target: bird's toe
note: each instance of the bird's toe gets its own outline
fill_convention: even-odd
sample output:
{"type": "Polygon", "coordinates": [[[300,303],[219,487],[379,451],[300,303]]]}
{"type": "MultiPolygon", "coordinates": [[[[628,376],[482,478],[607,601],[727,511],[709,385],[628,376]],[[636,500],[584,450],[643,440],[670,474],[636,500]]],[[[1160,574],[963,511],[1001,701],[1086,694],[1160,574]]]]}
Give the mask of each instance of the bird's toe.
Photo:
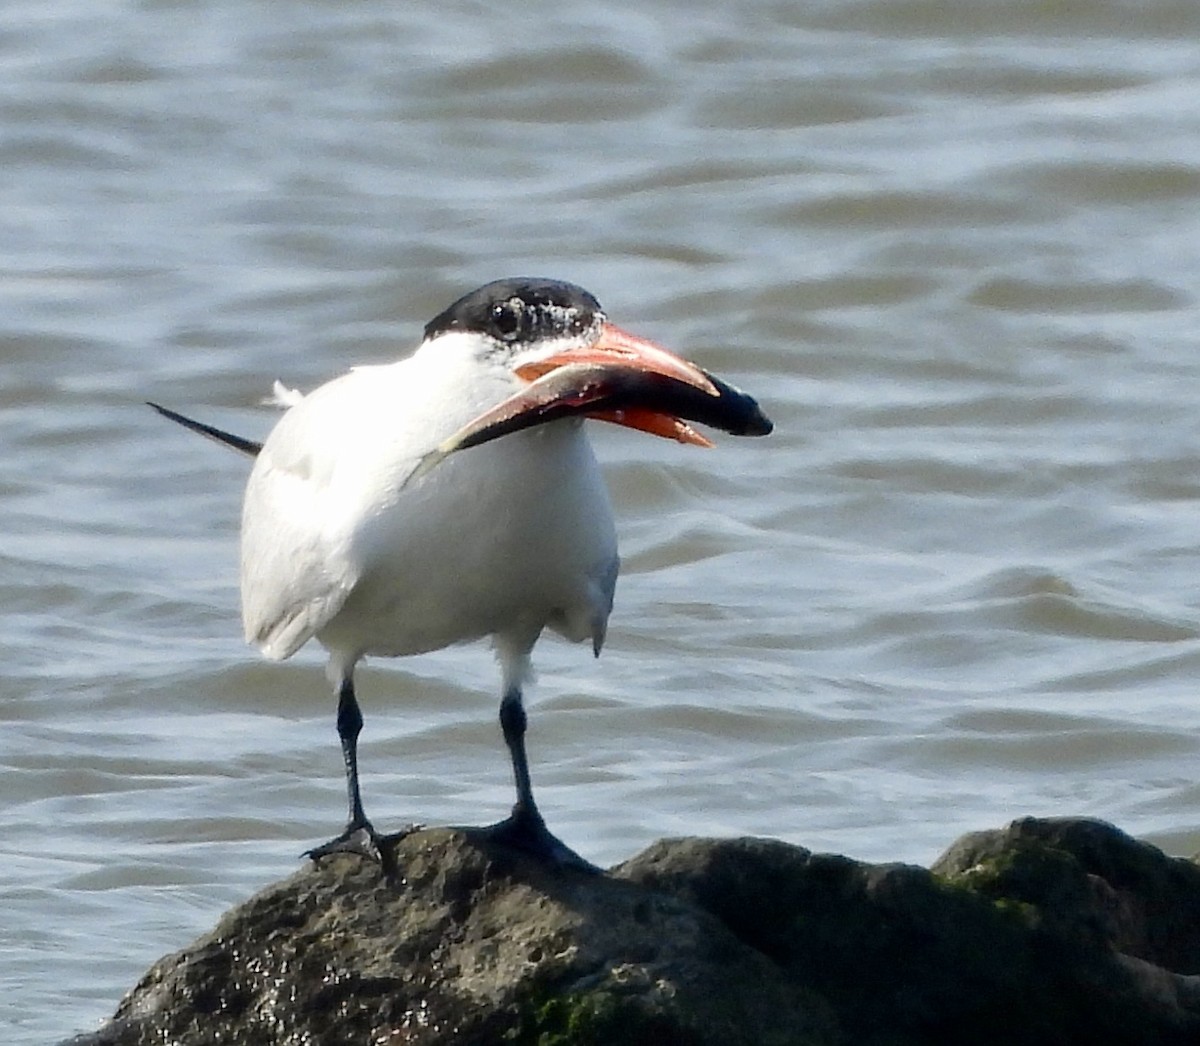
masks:
{"type": "Polygon", "coordinates": [[[397,873],[395,850],[398,843],[407,836],[418,830],[422,826],[415,824],[409,825],[397,832],[386,834],[379,833],[369,821],[364,820],[360,823],[349,823],[343,832],[328,841],[305,852],[306,856],[317,862],[324,858],[338,854],[354,854],[379,864],[386,877],[391,878],[397,873]]]}

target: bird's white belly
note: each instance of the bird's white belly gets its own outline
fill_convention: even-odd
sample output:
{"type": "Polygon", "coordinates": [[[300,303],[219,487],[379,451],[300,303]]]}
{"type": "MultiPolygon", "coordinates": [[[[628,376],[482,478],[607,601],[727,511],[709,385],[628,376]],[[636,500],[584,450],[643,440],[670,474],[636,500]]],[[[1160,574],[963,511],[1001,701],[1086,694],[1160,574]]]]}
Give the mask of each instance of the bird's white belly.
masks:
{"type": "Polygon", "coordinates": [[[358,580],[338,613],[317,633],[323,645],[344,655],[407,656],[495,634],[524,647],[547,625],[575,640],[601,636],[611,603],[617,546],[608,499],[595,459],[577,423],[552,424],[460,453],[408,490],[379,493],[373,510],[354,535],[353,558],[359,563],[358,580]]]}

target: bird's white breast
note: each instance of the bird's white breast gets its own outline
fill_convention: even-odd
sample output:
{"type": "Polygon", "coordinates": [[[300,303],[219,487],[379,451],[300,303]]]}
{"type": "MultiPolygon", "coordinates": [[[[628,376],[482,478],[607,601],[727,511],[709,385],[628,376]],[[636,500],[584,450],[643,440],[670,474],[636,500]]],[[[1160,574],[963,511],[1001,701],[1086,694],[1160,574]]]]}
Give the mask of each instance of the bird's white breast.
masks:
{"type": "Polygon", "coordinates": [[[616,544],[609,501],[594,457],[578,422],[554,422],[459,453],[409,486],[402,485],[423,454],[467,421],[511,393],[520,382],[503,364],[481,360],[466,337],[429,343],[409,359],[389,366],[360,368],[321,387],[289,409],[265,443],[249,479],[243,514],[242,559],[243,614],[247,637],[271,657],[286,658],[314,634],[343,662],[366,654],[407,655],[489,635],[526,650],[544,625],[577,639],[602,640],[616,572],[616,544]]]}

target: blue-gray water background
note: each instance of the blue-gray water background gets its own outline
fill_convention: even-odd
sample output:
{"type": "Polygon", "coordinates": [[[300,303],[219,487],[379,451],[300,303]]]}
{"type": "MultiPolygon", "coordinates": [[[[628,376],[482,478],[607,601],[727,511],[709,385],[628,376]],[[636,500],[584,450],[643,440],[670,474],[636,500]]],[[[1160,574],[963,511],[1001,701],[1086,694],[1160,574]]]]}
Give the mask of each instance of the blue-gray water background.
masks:
{"type": "MultiPolygon", "coordinates": [[[[614,863],[664,834],[764,834],[865,859],[928,862],[960,833],[1028,814],[1097,814],[1180,854],[1200,848],[1200,409],[1200,7],[1189,2],[833,0],[821,3],[543,2],[520,4],[204,0],[13,2],[0,3],[0,1035],[6,1043],[46,1042],[95,1025],[150,962],[210,926],[224,908],[296,867],[301,849],[332,834],[342,818],[341,766],[319,652],[264,664],[241,642],[234,572],[244,460],[168,426],[140,404],[153,398],[256,437],[274,420],[258,403],[276,377],[307,389],[357,363],[389,360],[413,347],[423,322],[461,292],[501,274],[559,275],[592,289],[619,324],[652,336],[758,394],[779,426],[773,438],[695,450],[594,425],[618,509],[625,566],[604,658],[547,638],[530,704],[535,781],[552,827],[592,860],[614,863]]],[[[496,725],[496,670],[482,647],[369,667],[362,675],[364,788],[377,821],[483,822],[504,814],[510,775],[496,725]]]]}

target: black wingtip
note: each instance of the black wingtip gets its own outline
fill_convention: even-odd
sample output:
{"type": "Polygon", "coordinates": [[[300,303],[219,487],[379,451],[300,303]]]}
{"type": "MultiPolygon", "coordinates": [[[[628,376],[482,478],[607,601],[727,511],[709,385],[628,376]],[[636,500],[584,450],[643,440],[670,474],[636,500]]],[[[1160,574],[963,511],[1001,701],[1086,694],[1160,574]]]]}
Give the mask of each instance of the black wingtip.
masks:
{"type": "Polygon", "coordinates": [[[145,401],[147,405],[164,417],[190,430],[252,457],[257,455],[262,449],[262,443],[235,435],[198,421],[151,401],[145,401]]]}

